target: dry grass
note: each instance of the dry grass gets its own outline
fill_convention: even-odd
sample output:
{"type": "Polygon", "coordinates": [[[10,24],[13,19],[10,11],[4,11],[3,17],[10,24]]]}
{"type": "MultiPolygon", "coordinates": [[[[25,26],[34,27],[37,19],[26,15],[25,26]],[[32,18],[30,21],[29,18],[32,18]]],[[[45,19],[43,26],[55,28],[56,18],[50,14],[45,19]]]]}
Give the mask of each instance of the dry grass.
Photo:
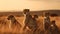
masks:
{"type": "MultiPolygon", "coordinates": [[[[1,26],[0,24],[0,32],[3,33],[3,32],[8,33],[8,32],[11,33],[11,32],[14,33],[22,33],[24,31],[22,30],[24,26],[23,20],[24,22],[24,17],[15,17],[20,24],[22,25],[21,30],[17,30],[17,28],[11,29],[10,30],[8,26],[9,22],[7,19],[7,16],[2,16],[4,17],[0,17],[0,20],[4,20],[7,24],[5,27],[5,25],[1,26]]],[[[51,17],[50,16],[52,22],[52,20],[56,20],[56,24],[59,28],[60,26],[60,17],[53,17],[55,18],[51,17]]],[[[43,24],[42,26],[43,22],[42,24],[43,20],[43,17],[39,17],[39,21],[38,22],[40,23],[38,23],[40,26],[40,29],[43,30],[43,26],[42,28],[43,24]],[[40,24],[41,24],[42,25],[40,25],[40,24]]]]}

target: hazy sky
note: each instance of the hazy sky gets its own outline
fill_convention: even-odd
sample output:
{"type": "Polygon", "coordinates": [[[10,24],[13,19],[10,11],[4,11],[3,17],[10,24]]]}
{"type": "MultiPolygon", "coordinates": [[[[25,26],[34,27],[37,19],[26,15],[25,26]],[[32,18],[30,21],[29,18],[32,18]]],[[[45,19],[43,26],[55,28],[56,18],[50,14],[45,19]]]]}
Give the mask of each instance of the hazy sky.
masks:
{"type": "Polygon", "coordinates": [[[0,10],[3,11],[16,10],[20,10],[21,11],[26,8],[29,8],[31,10],[42,10],[55,9],[59,9],[60,11],[60,0],[0,0],[0,10]]]}

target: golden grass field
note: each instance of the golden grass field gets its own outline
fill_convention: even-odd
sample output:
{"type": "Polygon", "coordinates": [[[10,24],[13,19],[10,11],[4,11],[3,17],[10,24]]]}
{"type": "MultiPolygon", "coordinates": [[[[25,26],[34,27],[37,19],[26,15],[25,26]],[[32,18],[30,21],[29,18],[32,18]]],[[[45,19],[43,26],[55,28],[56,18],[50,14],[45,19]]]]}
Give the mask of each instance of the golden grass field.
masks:
{"type": "MultiPolygon", "coordinates": [[[[15,33],[22,33],[24,31],[22,30],[24,26],[23,20],[24,22],[24,17],[15,17],[16,19],[22,26],[21,30],[16,30],[17,28],[12,29],[8,27],[9,23],[9,19],[8,21],[7,18],[9,16],[2,16],[4,17],[0,17],[0,21],[1,20],[7,23],[7,25],[5,26],[3,25],[2,27],[0,24],[0,31],[1,33],[6,32],[6,33],[10,32],[15,33]]],[[[60,17],[50,17],[51,21],[54,20],[56,20],[56,24],[59,28],[60,26],[60,17]]],[[[38,22],[43,22],[44,20],[42,19],[45,19],[41,16],[40,15],[38,20],[40,21],[38,22]]],[[[40,25],[41,27],[42,30],[44,28],[42,26],[44,25],[40,25]]],[[[42,23],[40,23],[40,24],[41,24],[42,23]]]]}

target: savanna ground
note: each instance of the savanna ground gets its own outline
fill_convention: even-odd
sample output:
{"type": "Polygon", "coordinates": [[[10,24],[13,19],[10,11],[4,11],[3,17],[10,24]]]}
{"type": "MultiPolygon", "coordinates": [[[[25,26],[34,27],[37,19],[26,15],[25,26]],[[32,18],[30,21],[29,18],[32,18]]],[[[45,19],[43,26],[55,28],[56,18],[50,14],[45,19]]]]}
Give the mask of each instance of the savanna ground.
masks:
{"type": "MultiPolygon", "coordinates": [[[[19,29],[15,27],[12,29],[13,28],[9,28],[9,26],[8,26],[10,21],[8,20],[7,19],[8,16],[3,16],[1,17],[0,18],[0,22],[4,22],[2,23],[6,22],[8,24],[6,25],[1,25],[0,23],[0,34],[7,34],[5,33],[9,34],[13,34],[11,33],[18,34],[22,34],[23,32],[24,22],[23,24],[24,18],[25,17],[15,17],[16,19],[22,26],[20,30],[16,30],[19,29]]],[[[39,25],[41,26],[39,27],[42,31],[44,29],[43,24],[44,19],[43,21],[44,18],[41,16],[39,16],[38,22],[38,26],[39,25]]],[[[59,26],[60,28],[60,16],[57,17],[50,17],[51,21],[54,20],[56,21],[56,24],[60,30],[59,26]]],[[[27,33],[27,32],[26,31],[26,33],[27,33]]],[[[30,32],[30,34],[31,34],[31,33],[30,32]]]]}

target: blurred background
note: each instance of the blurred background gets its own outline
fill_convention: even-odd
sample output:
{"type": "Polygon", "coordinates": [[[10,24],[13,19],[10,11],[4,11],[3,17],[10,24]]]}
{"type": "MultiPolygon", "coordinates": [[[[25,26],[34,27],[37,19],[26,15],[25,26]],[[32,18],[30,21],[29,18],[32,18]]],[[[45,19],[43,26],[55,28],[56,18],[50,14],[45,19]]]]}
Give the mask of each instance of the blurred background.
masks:
{"type": "MultiPolygon", "coordinates": [[[[23,20],[24,22],[23,10],[26,9],[30,9],[30,13],[31,15],[35,15],[35,14],[39,16],[39,21],[42,21],[43,23],[44,17],[44,13],[49,12],[50,14],[50,21],[55,20],[56,22],[56,24],[60,30],[60,0],[0,0],[0,23],[2,23],[6,23],[5,22],[7,23],[6,27],[5,25],[1,26],[1,24],[0,25],[0,32],[3,32],[1,33],[6,32],[6,33],[9,32],[14,32],[12,33],[18,32],[16,33],[22,32],[22,28],[23,28],[22,26],[21,30],[16,31],[17,28],[11,29],[13,30],[9,29],[8,25],[9,23],[9,21],[7,19],[9,15],[13,15],[19,23],[23,26],[24,26],[23,20]],[[52,18],[52,16],[53,16],[53,17],[52,18]]],[[[41,29],[42,29],[42,28],[41,27],[41,29]]]]}

